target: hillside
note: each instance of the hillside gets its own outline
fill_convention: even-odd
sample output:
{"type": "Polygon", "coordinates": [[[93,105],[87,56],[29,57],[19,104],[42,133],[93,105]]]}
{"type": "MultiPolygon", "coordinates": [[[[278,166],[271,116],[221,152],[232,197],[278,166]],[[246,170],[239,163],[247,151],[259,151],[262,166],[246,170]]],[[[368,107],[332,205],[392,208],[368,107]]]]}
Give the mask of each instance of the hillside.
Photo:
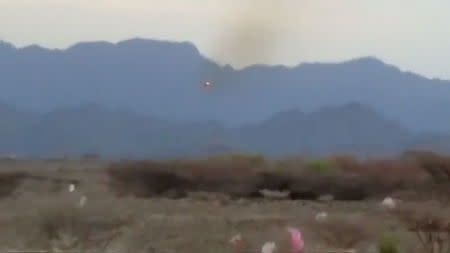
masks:
{"type": "Polygon", "coordinates": [[[355,102],[338,107],[326,107],[311,113],[304,113],[298,110],[292,110],[279,113],[262,123],[243,127],[238,130],[240,138],[254,150],[264,153],[280,155],[292,154],[327,155],[334,153],[350,153],[358,155],[381,154],[391,154],[403,148],[406,143],[412,136],[407,129],[394,122],[387,119],[367,106],[355,102]]]}
{"type": "Polygon", "coordinates": [[[32,108],[37,112],[50,112],[61,108],[93,103],[112,108],[122,108],[139,114],[173,120],[196,121],[218,120],[230,125],[254,124],[265,120],[276,113],[300,107],[305,112],[311,112],[327,106],[340,106],[353,102],[364,104],[413,131],[450,132],[450,119],[447,115],[447,110],[450,106],[450,82],[425,78],[415,74],[404,72],[373,57],[368,57],[332,64],[317,63],[303,64],[293,67],[256,65],[240,70],[227,66],[221,67],[206,58],[190,43],[183,43],[138,39],[132,39],[115,44],[104,42],[90,42],[80,43],[64,50],[52,50],[36,46],[18,48],[6,43],[0,43],[0,100],[24,108],[32,108]],[[205,90],[202,84],[206,79],[216,84],[214,89],[205,90]]]}
{"type": "Polygon", "coordinates": [[[409,148],[423,147],[435,150],[446,150],[450,141],[428,134],[417,137],[399,124],[386,118],[369,107],[358,103],[352,103],[335,107],[326,107],[314,112],[306,113],[296,109],[276,113],[264,121],[239,127],[227,127],[219,122],[211,121],[174,121],[132,113],[125,110],[115,110],[96,104],[87,104],[82,106],[59,109],[45,114],[37,114],[19,111],[13,107],[3,104],[0,108],[0,123],[2,138],[0,149],[4,154],[15,153],[20,156],[33,157],[59,157],[64,155],[77,156],[87,153],[93,153],[112,158],[161,158],[193,157],[234,152],[259,153],[270,156],[282,156],[299,154],[315,156],[346,153],[357,155],[388,155],[397,153],[409,148]]]}

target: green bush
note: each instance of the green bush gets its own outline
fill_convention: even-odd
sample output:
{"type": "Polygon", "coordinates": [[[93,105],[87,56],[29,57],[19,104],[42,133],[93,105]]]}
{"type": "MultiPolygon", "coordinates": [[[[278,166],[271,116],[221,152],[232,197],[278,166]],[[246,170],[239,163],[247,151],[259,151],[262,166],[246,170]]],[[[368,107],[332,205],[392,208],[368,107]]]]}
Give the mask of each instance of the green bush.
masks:
{"type": "Polygon", "coordinates": [[[319,174],[328,174],[332,171],[333,165],[331,162],[324,160],[313,160],[307,163],[308,167],[312,172],[319,174]]]}
{"type": "Polygon", "coordinates": [[[381,253],[399,253],[398,244],[398,242],[396,238],[391,235],[384,235],[379,239],[378,244],[378,252],[381,253]]]}

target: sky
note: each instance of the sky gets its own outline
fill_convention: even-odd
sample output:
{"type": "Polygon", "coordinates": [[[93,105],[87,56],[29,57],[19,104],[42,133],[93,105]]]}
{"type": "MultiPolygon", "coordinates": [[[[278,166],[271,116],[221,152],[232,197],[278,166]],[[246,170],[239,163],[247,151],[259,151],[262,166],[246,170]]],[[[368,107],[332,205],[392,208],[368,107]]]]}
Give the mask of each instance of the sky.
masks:
{"type": "Polygon", "coordinates": [[[403,70],[411,71],[433,78],[450,79],[450,34],[447,30],[450,26],[450,1],[446,0],[125,0],[0,0],[0,40],[10,42],[19,47],[35,44],[50,48],[66,48],[80,41],[106,41],[115,42],[136,37],[152,39],[183,41],[189,41],[195,44],[202,54],[222,64],[230,64],[238,68],[257,63],[295,65],[304,62],[337,62],[365,56],[374,56],[403,70]]]}

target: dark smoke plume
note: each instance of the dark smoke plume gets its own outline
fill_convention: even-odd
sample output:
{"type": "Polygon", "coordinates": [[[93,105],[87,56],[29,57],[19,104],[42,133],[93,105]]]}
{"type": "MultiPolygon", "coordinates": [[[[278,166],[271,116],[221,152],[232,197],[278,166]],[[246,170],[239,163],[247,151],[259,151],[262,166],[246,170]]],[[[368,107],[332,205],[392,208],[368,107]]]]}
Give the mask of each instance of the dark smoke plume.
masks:
{"type": "MultiPolygon", "coordinates": [[[[255,1],[253,5],[247,6],[246,10],[235,11],[240,14],[233,17],[234,22],[226,25],[222,34],[216,41],[216,48],[213,52],[212,59],[226,59],[228,65],[233,63],[234,68],[238,68],[245,67],[249,65],[267,62],[271,60],[275,52],[277,45],[277,35],[278,29],[277,25],[283,22],[283,20],[280,9],[282,0],[277,3],[276,1],[255,1]]],[[[215,84],[216,93],[227,88],[231,87],[239,81],[234,76],[231,68],[222,66],[223,70],[213,69],[204,69],[202,75],[205,81],[209,81],[215,84]]]]}

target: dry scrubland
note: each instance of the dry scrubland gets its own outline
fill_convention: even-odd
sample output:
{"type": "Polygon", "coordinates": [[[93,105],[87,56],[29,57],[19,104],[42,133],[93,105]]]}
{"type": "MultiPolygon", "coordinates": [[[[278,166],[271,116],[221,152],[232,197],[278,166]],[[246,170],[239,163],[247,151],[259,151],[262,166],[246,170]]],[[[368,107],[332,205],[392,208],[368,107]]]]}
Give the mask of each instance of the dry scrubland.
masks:
{"type": "Polygon", "coordinates": [[[279,252],[289,252],[286,225],[300,228],[305,238],[306,252],[323,252],[322,248],[355,248],[362,252],[379,252],[377,246],[382,246],[381,253],[396,253],[394,245],[401,252],[431,252],[432,241],[436,253],[450,253],[450,157],[421,152],[408,152],[395,159],[358,161],[350,157],[332,157],[322,160],[310,160],[297,157],[268,161],[259,156],[237,155],[192,161],[184,160],[159,162],[155,161],[129,161],[113,162],[94,160],[0,161],[0,249],[97,250],[104,252],[237,252],[228,241],[233,235],[241,233],[247,248],[244,252],[260,252],[261,245],[267,241],[276,241],[279,252]],[[403,200],[393,209],[389,210],[379,204],[387,195],[403,200]],[[263,189],[289,194],[286,199],[271,199],[261,193],[263,189]],[[329,213],[326,221],[318,222],[313,218],[320,210],[329,213]],[[74,193],[67,190],[70,183],[76,185],[74,193]],[[83,195],[88,200],[84,206],[79,205],[83,195]],[[334,200],[325,200],[324,196],[333,196],[334,200]]]}

